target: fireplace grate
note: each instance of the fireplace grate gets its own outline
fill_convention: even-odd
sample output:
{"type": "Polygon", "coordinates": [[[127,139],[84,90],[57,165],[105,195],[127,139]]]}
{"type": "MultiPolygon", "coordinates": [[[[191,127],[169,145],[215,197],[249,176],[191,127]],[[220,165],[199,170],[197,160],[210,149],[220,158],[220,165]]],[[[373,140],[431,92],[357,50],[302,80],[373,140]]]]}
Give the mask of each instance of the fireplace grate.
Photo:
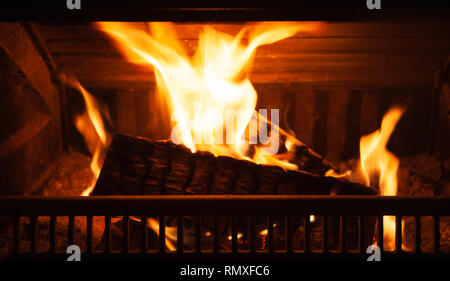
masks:
{"type": "MultiPolygon", "coordinates": [[[[86,217],[86,248],[82,254],[84,260],[140,259],[151,260],[201,259],[216,260],[312,260],[346,259],[365,260],[370,255],[365,252],[370,243],[364,239],[366,229],[362,225],[371,217],[376,218],[374,237],[383,246],[383,216],[395,216],[395,251],[386,251],[381,247],[382,260],[395,259],[450,259],[450,253],[441,251],[440,246],[440,217],[450,216],[450,198],[444,197],[417,198],[403,197],[357,196],[282,196],[276,195],[236,196],[207,195],[209,196],[102,196],[80,197],[0,197],[0,215],[11,220],[13,227],[13,254],[9,255],[9,259],[66,259],[68,254],[55,251],[55,228],[57,217],[68,217],[67,245],[74,244],[74,233],[75,217],[86,217]],[[322,218],[322,226],[328,225],[328,219],[338,217],[342,222],[351,217],[358,217],[358,237],[357,249],[350,250],[346,248],[345,227],[337,228],[341,239],[341,249],[337,251],[331,250],[327,244],[328,239],[323,239],[322,249],[318,251],[311,249],[310,235],[312,230],[310,223],[304,223],[304,247],[300,250],[292,249],[292,217],[308,218],[312,215],[322,218]],[[160,225],[165,225],[165,218],[177,217],[176,250],[169,253],[166,248],[166,228],[160,226],[158,244],[155,251],[148,251],[146,240],[148,230],[146,217],[158,217],[160,225]],[[432,252],[421,252],[421,220],[422,216],[432,216],[434,224],[434,248],[432,252]],[[201,248],[201,216],[213,216],[214,220],[213,227],[214,239],[212,252],[204,252],[201,248]],[[415,247],[413,251],[403,251],[402,246],[402,218],[411,217],[415,218],[415,247]],[[221,252],[218,238],[219,224],[218,217],[229,216],[231,220],[231,246],[229,252],[221,252]],[[50,250],[46,253],[37,253],[39,238],[38,217],[50,217],[50,250]],[[92,241],[93,217],[99,216],[104,218],[104,252],[93,252],[92,241]],[[118,216],[122,217],[123,229],[123,241],[120,251],[116,252],[111,250],[111,218],[118,216]],[[19,222],[21,217],[29,217],[30,225],[30,252],[19,253],[19,222]],[[284,250],[277,250],[274,246],[274,231],[272,220],[276,217],[284,218],[286,225],[286,241],[284,250]],[[259,251],[256,246],[256,217],[268,216],[267,242],[265,251],[259,251]],[[130,249],[130,239],[137,239],[130,235],[129,226],[132,218],[141,218],[142,239],[141,248],[136,251],[130,249]],[[183,236],[183,218],[187,216],[194,218],[194,245],[192,250],[185,251],[183,236]],[[238,221],[240,217],[249,217],[248,251],[240,251],[238,244],[238,221]]],[[[321,235],[326,238],[330,235],[328,227],[323,227],[321,235]]]]}

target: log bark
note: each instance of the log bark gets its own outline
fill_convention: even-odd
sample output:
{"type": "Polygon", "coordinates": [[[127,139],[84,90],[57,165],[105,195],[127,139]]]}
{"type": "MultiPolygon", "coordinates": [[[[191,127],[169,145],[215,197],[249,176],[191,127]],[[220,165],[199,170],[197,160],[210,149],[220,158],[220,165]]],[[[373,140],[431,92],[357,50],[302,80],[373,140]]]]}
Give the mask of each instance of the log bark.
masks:
{"type": "Polygon", "coordinates": [[[114,137],[108,152],[101,172],[92,195],[133,195],[186,194],[260,194],[335,195],[378,195],[378,190],[360,184],[346,182],[335,178],[313,175],[306,172],[290,170],[286,171],[277,166],[259,165],[249,161],[236,159],[226,156],[216,157],[210,153],[201,151],[193,153],[183,145],[176,145],[169,141],[160,141],[156,142],[143,138],[119,134],[114,137]]]}

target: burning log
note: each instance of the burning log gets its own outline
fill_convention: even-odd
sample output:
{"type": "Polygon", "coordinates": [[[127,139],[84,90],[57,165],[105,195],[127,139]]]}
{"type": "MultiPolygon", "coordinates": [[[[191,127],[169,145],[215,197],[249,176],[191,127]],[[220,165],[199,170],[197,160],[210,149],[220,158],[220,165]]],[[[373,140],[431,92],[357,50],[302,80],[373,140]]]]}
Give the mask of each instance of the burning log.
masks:
{"type": "Polygon", "coordinates": [[[320,155],[311,149],[311,148],[304,144],[300,144],[295,146],[293,151],[294,156],[292,162],[298,166],[299,170],[306,171],[314,174],[323,175],[325,174],[325,172],[331,169],[337,169],[335,167],[320,155]]]}
{"type": "MultiPolygon", "coordinates": [[[[241,160],[226,156],[215,156],[209,152],[201,151],[193,153],[183,145],[176,145],[169,141],[152,141],[144,138],[118,134],[114,138],[109,149],[101,172],[92,195],[225,195],[229,194],[240,195],[269,195],[273,194],[288,195],[374,195],[379,194],[377,190],[360,184],[347,182],[336,178],[314,175],[306,172],[290,170],[286,171],[277,166],[261,165],[245,160],[241,160]]],[[[222,218],[219,232],[225,236],[229,235],[231,222],[228,218],[222,218]]],[[[339,224],[339,218],[329,218],[329,233],[338,232],[333,225],[339,224]]],[[[365,225],[367,235],[373,234],[373,222],[365,225]]],[[[353,232],[357,226],[353,225],[346,231],[353,232]]]]}
{"type": "Polygon", "coordinates": [[[236,159],[226,156],[220,156],[216,157],[210,153],[201,151],[193,153],[183,145],[176,145],[169,141],[162,141],[154,142],[147,139],[118,134],[113,140],[106,157],[105,162],[92,195],[145,195],[234,194],[263,194],[330,195],[334,194],[347,195],[378,195],[378,190],[360,184],[347,182],[334,178],[314,175],[304,172],[291,170],[286,171],[277,166],[259,165],[249,161],[236,159]]]}

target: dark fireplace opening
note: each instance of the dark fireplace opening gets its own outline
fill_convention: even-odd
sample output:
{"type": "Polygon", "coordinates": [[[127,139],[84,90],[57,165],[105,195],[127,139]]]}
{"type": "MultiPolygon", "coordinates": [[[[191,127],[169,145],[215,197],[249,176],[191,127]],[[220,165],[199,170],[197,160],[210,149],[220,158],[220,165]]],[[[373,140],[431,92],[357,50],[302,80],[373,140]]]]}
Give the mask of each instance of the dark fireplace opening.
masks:
{"type": "Polygon", "coordinates": [[[0,22],[0,63],[2,99],[0,198],[0,259],[58,259],[67,257],[66,248],[78,244],[83,254],[93,259],[217,259],[302,259],[367,258],[367,247],[379,245],[387,258],[448,259],[450,251],[449,175],[448,142],[450,22],[442,19],[433,21],[395,21],[215,22],[189,22],[163,23],[129,22],[116,25],[80,22],[0,22]],[[200,88],[214,96],[217,109],[236,98],[233,107],[243,109],[242,96],[256,94],[254,101],[246,100],[252,112],[257,111],[256,122],[262,122],[261,112],[269,112],[263,125],[280,133],[279,153],[272,157],[259,156],[261,141],[242,151],[236,146],[198,146],[183,139],[182,144],[174,143],[174,120],[169,114],[184,97],[190,103],[198,94],[200,88]],[[223,46],[223,52],[237,45],[227,60],[218,60],[219,66],[212,63],[223,46]],[[240,61],[251,42],[261,43],[246,60],[240,61]],[[211,75],[224,81],[208,82],[211,75]],[[263,28],[274,31],[268,37],[263,28]],[[216,49],[204,51],[216,43],[216,49]]]}

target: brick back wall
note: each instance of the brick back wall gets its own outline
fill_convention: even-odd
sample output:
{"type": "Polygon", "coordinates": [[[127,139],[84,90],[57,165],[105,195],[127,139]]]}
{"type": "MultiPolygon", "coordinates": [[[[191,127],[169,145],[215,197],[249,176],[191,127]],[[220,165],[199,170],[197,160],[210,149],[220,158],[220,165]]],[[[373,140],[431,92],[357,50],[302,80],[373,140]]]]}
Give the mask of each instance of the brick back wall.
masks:
{"type": "Polygon", "coordinates": [[[0,112],[1,123],[0,138],[0,195],[17,195],[34,193],[51,175],[56,161],[62,152],[62,141],[59,91],[53,81],[50,71],[35,44],[22,24],[16,23],[0,23],[0,87],[1,91],[0,112]]]}

